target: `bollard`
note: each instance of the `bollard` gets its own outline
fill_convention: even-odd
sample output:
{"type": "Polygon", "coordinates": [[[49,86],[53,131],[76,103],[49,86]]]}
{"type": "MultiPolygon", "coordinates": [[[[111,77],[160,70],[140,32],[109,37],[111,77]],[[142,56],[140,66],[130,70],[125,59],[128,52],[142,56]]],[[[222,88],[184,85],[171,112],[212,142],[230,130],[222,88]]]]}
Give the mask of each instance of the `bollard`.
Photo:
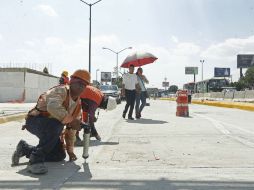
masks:
{"type": "Polygon", "coordinates": [[[177,93],[177,100],[176,98],[177,105],[176,116],[185,117],[189,117],[188,99],[188,94],[186,90],[178,90],[177,93]]]}

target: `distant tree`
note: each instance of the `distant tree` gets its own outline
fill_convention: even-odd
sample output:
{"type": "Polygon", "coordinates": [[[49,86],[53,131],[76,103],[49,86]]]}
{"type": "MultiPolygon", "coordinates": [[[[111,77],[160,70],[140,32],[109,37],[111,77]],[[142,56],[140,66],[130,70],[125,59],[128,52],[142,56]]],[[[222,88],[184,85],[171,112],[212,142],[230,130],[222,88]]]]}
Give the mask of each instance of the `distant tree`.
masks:
{"type": "Polygon", "coordinates": [[[254,87],[254,66],[249,68],[248,68],[244,76],[239,79],[238,82],[234,82],[229,85],[236,88],[237,91],[245,90],[246,88],[253,89],[254,87]]]}
{"type": "Polygon", "coordinates": [[[49,68],[45,67],[44,66],[43,73],[49,74],[48,69],[49,68]]]}
{"type": "Polygon", "coordinates": [[[170,94],[171,93],[176,93],[178,89],[178,86],[174,85],[171,85],[168,90],[170,94]]]}
{"type": "Polygon", "coordinates": [[[251,89],[253,89],[254,87],[254,66],[253,66],[249,68],[248,69],[245,74],[244,79],[244,81],[247,87],[251,89]]]}

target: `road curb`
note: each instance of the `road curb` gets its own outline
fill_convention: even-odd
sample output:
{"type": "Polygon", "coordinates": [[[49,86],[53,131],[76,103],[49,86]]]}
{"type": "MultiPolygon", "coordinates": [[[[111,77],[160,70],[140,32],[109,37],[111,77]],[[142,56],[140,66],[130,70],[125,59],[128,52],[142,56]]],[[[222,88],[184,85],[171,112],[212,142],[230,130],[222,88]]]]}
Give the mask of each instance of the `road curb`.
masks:
{"type": "MultiPolygon", "coordinates": [[[[205,101],[199,100],[192,100],[192,104],[206,105],[211,106],[220,107],[229,108],[233,108],[249,111],[254,111],[254,104],[249,103],[245,103],[229,102],[225,102],[211,101],[203,100],[205,101]]],[[[162,98],[159,100],[163,100],[176,101],[173,98],[162,98]]]]}
{"type": "Polygon", "coordinates": [[[28,113],[20,113],[22,114],[17,114],[6,116],[0,117],[0,124],[2,124],[8,122],[20,120],[24,119],[27,114],[28,113]]]}
{"type": "Polygon", "coordinates": [[[221,107],[229,108],[233,108],[249,111],[254,111],[254,104],[242,103],[225,102],[208,101],[201,101],[193,100],[192,103],[197,104],[212,106],[221,107]]]}

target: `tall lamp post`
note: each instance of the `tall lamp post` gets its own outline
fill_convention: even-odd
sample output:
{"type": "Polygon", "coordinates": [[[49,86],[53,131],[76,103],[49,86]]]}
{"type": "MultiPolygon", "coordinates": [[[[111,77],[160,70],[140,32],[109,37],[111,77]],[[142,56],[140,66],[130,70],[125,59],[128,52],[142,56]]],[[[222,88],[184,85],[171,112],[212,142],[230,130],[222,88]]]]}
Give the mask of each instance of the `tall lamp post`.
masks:
{"type": "Polygon", "coordinates": [[[132,49],[132,47],[127,47],[119,51],[115,51],[111,49],[106,47],[102,47],[102,49],[106,49],[116,54],[116,62],[117,60],[116,69],[116,80],[118,80],[118,54],[127,49],[132,49]]]}
{"type": "Polygon", "coordinates": [[[97,77],[97,73],[99,70],[100,69],[96,69],[96,86],[98,84],[97,77]]]}
{"type": "Polygon", "coordinates": [[[202,82],[203,80],[203,68],[204,60],[200,60],[200,61],[202,65],[202,82]]]}
{"type": "Polygon", "coordinates": [[[89,71],[91,74],[91,10],[92,6],[96,4],[102,0],[95,1],[97,2],[91,4],[90,2],[90,4],[82,0],[79,0],[84,3],[90,7],[90,11],[89,24],[89,71]]]}

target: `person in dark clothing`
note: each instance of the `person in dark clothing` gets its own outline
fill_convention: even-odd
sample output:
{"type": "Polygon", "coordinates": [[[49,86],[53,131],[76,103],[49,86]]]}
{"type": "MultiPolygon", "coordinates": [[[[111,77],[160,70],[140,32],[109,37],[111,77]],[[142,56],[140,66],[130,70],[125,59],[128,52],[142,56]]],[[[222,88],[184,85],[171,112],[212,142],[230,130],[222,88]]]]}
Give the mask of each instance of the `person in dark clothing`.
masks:
{"type": "Polygon", "coordinates": [[[32,146],[28,144],[23,140],[19,142],[12,156],[12,165],[14,166],[19,164],[19,159],[25,155],[29,160],[28,171],[34,174],[42,174],[47,173],[48,169],[44,164],[45,161],[62,161],[66,156],[64,148],[60,138],[62,132],[65,125],[67,125],[73,130],[80,130],[80,124],[81,107],[80,102],[80,95],[88,84],[90,83],[90,73],[85,70],[78,70],[71,76],[70,85],[61,85],[51,88],[40,96],[36,105],[33,109],[29,111],[26,120],[26,122],[22,129],[25,129],[39,138],[39,144],[36,146],[32,146]]]}
{"type": "Polygon", "coordinates": [[[139,91],[140,91],[140,87],[138,83],[137,76],[134,72],[134,65],[130,65],[129,69],[129,73],[127,73],[123,75],[123,79],[122,92],[126,99],[126,103],[125,108],[123,112],[122,117],[125,118],[129,108],[130,106],[130,109],[128,115],[128,119],[133,120],[135,119],[132,116],[135,102],[136,94],[136,90],[139,91]]]}

